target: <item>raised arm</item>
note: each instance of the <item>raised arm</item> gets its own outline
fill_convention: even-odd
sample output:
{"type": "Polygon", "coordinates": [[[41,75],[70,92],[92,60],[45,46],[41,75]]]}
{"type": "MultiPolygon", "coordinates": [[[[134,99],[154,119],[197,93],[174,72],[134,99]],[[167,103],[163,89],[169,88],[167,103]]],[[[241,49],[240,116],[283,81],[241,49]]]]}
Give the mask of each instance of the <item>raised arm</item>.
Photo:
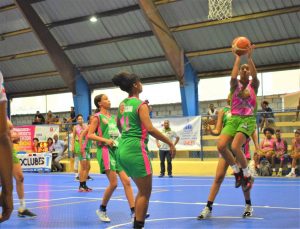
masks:
{"type": "Polygon", "coordinates": [[[249,46],[248,55],[248,64],[250,72],[250,74],[252,77],[252,82],[251,84],[254,89],[256,92],[257,93],[259,85],[259,81],[257,77],[257,71],[254,63],[252,57],[253,50],[255,47],[253,44],[250,48],[249,46]]]}
{"type": "Polygon", "coordinates": [[[240,61],[241,63],[240,55],[239,57],[236,53],[235,56],[235,60],[233,68],[231,74],[231,79],[230,83],[231,91],[234,91],[238,84],[238,80],[237,78],[239,73],[240,61]]]}
{"type": "Polygon", "coordinates": [[[95,133],[97,129],[98,125],[100,125],[99,120],[97,117],[92,117],[91,124],[90,122],[90,127],[88,129],[88,135],[87,137],[92,140],[100,142],[104,142],[102,143],[106,144],[111,147],[114,145],[114,141],[111,139],[107,139],[96,135],[95,133]]]}
{"type": "Polygon", "coordinates": [[[169,145],[171,153],[172,158],[174,158],[176,153],[176,150],[174,144],[165,136],[158,130],[153,126],[151,121],[150,119],[148,106],[145,104],[144,104],[140,106],[139,111],[139,116],[142,123],[146,129],[149,133],[151,135],[155,138],[159,140],[164,142],[169,145]]]}

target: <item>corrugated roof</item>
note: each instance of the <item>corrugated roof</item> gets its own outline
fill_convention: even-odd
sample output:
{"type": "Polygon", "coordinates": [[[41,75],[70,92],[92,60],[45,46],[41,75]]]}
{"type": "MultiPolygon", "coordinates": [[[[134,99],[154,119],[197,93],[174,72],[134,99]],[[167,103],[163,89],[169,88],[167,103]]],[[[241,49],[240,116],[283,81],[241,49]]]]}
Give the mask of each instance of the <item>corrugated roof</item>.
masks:
{"type": "MultiPolygon", "coordinates": [[[[185,1],[178,1],[167,4],[159,5],[158,8],[160,13],[169,27],[195,23],[198,22],[208,21],[208,0],[187,0],[185,1]]],[[[249,14],[257,12],[266,11],[287,7],[296,6],[300,4],[299,0],[253,0],[249,1],[245,0],[233,0],[232,3],[233,16],[237,16],[242,15],[249,14]]]]}
{"type": "Polygon", "coordinates": [[[18,30],[29,27],[26,21],[23,17],[20,11],[16,9],[11,10],[5,11],[0,13],[0,24],[1,22],[0,30],[0,34],[18,30]]]}
{"type": "Polygon", "coordinates": [[[108,69],[93,71],[83,72],[83,75],[90,85],[94,84],[107,82],[111,82],[112,77],[116,74],[122,71],[130,71],[140,75],[142,79],[143,78],[156,76],[154,77],[161,76],[172,75],[173,73],[169,63],[167,61],[164,61],[160,62],[152,63],[148,64],[144,64],[128,66],[120,67],[116,68],[108,69]]]}
{"type": "Polygon", "coordinates": [[[44,49],[36,37],[33,33],[26,33],[19,36],[15,36],[9,37],[0,42],[0,51],[1,49],[0,57],[9,55],[38,50],[44,49]]]}
{"type": "Polygon", "coordinates": [[[15,76],[28,74],[44,72],[51,71],[55,71],[56,69],[53,64],[49,57],[46,55],[39,55],[41,56],[30,57],[0,62],[0,68],[3,73],[5,77],[15,76]]]}
{"type": "Polygon", "coordinates": [[[65,83],[64,82],[61,77],[57,76],[53,76],[49,77],[44,77],[41,81],[41,79],[20,80],[13,82],[9,82],[5,83],[6,90],[9,92],[12,91],[15,93],[17,93],[29,91],[40,91],[49,89],[53,89],[66,87],[65,83]]]}
{"type": "Polygon", "coordinates": [[[137,4],[137,0],[108,0],[110,1],[104,0],[71,0],[73,1],[67,0],[60,0],[58,1],[42,1],[37,3],[33,5],[34,8],[38,13],[44,22],[44,23],[48,23],[67,19],[82,16],[91,15],[93,14],[121,8],[128,6],[137,4]]]}
{"type": "Polygon", "coordinates": [[[1,0],[0,3],[0,7],[6,6],[14,3],[14,1],[12,0],[1,0]]]}
{"type": "MultiPolygon", "coordinates": [[[[92,41],[113,38],[131,34],[135,34],[135,39],[103,44],[74,49],[70,49],[65,51],[74,65],[82,67],[97,65],[97,71],[90,68],[83,68],[83,74],[89,84],[97,84],[105,82],[110,82],[113,75],[122,70],[132,71],[148,78],[169,76],[175,74],[167,61],[159,61],[164,58],[153,58],[153,63],[131,65],[122,63],[123,67],[104,69],[99,69],[99,65],[138,60],[136,63],[142,63],[142,59],[147,58],[147,63],[153,57],[162,57],[164,53],[156,37],[148,33],[143,33],[141,37],[137,39],[136,34],[141,32],[147,32],[151,30],[141,11],[135,7],[130,7],[127,12],[118,13],[113,16],[108,16],[100,18],[97,23],[92,23],[88,20],[51,28],[51,32],[60,45],[64,46],[92,41]]],[[[296,13],[289,13],[261,18],[211,26],[186,31],[174,32],[174,36],[185,52],[207,50],[213,50],[219,48],[229,47],[233,38],[242,35],[249,37],[253,43],[263,43],[276,40],[287,40],[293,38],[300,38],[300,12],[296,13]]],[[[45,23],[57,22],[62,20],[71,19],[122,8],[139,4],[137,0],[61,0],[57,1],[51,0],[45,0],[33,4],[34,8],[45,23]]],[[[157,9],[170,27],[206,21],[208,13],[207,0],[178,0],[173,3],[159,5],[157,9]]],[[[56,71],[55,67],[47,55],[39,55],[39,56],[0,61],[0,68],[7,77],[52,71],[56,71]]],[[[285,45],[257,49],[254,54],[257,66],[290,63],[299,61],[299,43],[295,44],[285,45]]],[[[235,16],[296,6],[300,6],[300,0],[253,0],[249,1],[241,0],[233,0],[233,15],[235,16]]],[[[0,56],[43,49],[31,32],[20,36],[6,38],[4,41],[0,41],[0,56]]],[[[223,53],[197,57],[189,59],[197,72],[225,70],[232,67],[233,59],[230,53],[223,53]]],[[[29,27],[18,9],[0,12],[0,34],[29,27]]],[[[29,84],[20,81],[8,82],[11,93],[32,90],[44,84],[45,76],[32,80],[28,80],[29,84]],[[25,88],[26,84],[29,88],[25,88]]],[[[55,84],[51,77],[47,83],[49,88],[62,87],[61,84],[55,84]]],[[[5,0],[0,3],[8,5],[14,2],[5,0]]]]}
{"type": "Polygon", "coordinates": [[[285,39],[299,37],[300,35],[300,30],[295,23],[300,17],[300,13],[293,13],[289,14],[285,14],[271,17],[262,18],[255,20],[240,21],[240,22],[225,24],[197,29],[178,32],[174,33],[176,39],[186,52],[192,51],[213,49],[230,46],[233,39],[238,36],[247,36],[254,44],[260,42],[285,39]]]}
{"type": "Polygon", "coordinates": [[[135,33],[147,31],[151,31],[149,27],[139,9],[138,10],[126,13],[115,16],[101,18],[95,23],[91,23],[89,20],[73,24],[56,27],[50,30],[61,45],[65,45],[89,41],[93,40],[97,40],[135,33]]]}
{"type": "MultiPolygon", "coordinates": [[[[292,44],[288,45],[274,47],[262,48],[256,50],[253,54],[253,58],[255,62],[256,66],[271,65],[281,63],[296,62],[300,60],[300,44],[292,44]],[[268,58],[265,57],[268,56],[268,58]]],[[[190,58],[190,62],[196,71],[200,73],[203,72],[231,69],[233,65],[234,60],[234,56],[230,53],[223,53],[221,54],[217,54],[198,57],[190,58]]],[[[243,57],[242,62],[246,63],[245,57],[243,57]]]]}

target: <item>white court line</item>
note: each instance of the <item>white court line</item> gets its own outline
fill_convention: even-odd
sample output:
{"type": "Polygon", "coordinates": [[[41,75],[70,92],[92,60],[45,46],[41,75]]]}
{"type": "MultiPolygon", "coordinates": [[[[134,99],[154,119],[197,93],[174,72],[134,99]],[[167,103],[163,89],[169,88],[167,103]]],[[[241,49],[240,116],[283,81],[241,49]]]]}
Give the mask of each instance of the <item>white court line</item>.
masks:
{"type": "MultiPolygon", "coordinates": [[[[198,184],[200,185],[194,184],[196,185],[155,185],[151,187],[156,188],[160,188],[177,187],[209,187],[212,185],[210,184],[198,184]]],[[[296,187],[300,186],[300,182],[299,184],[266,184],[258,184],[254,183],[253,187],[296,187]]],[[[222,184],[222,187],[234,187],[233,184],[222,184]]]]}
{"type": "MultiPolygon", "coordinates": [[[[146,220],[147,224],[150,222],[166,221],[173,220],[177,220],[192,219],[196,219],[196,217],[179,217],[175,218],[164,218],[154,219],[146,220]]],[[[209,219],[234,219],[257,220],[262,220],[265,218],[254,217],[250,217],[246,218],[230,216],[221,216],[219,217],[212,217],[209,219]]],[[[107,229],[112,229],[117,228],[128,225],[132,224],[132,222],[129,222],[125,223],[116,225],[106,228],[107,229]]]]}
{"type": "MultiPolygon", "coordinates": [[[[177,202],[165,201],[155,200],[151,200],[148,202],[153,203],[170,204],[189,205],[205,205],[208,203],[204,202],[177,202]]],[[[274,209],[293,210],[299,210],[300,212],[300,208],[284,207],[280,207],[274,206],[276,207],[270,206],[252,206],[253,208],[257,208],[274,209]]],[[[244,205],[240,205],[224,204],[214,203],[214,206],[229,207],[240,207],[244,208],[246,206],[244,205]]],[[[115,197],[113,198],[110,199],[110,200],[127,202],[127,199],[122,199],[115,197]]],[[[96,199],[100,200],[99,198],[85,197],[78,197],[76,198],[89,199],[96,199]]]]}

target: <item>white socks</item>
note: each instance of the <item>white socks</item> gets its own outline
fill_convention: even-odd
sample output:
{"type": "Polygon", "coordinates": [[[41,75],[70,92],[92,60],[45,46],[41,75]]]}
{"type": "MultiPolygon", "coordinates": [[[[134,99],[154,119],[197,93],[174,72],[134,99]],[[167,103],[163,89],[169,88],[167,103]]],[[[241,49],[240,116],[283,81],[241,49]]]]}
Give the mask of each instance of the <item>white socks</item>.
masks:
{"type": "Polygon", "coordinates": [[[19,211],[23,212],[26,208],[26,206],[25,199],[19,199],[20,202],[19,211]]]}
{"type": "Polygon", "coordinates": [[[234,172],[235,173],[239,173],[240,171],[239,167],[235,164],[231,166],[230,166],[234,172]]]}
{"type": "Polygon", "coordinates": [[[243,170],[243,175],[246,177],[250,177],[251,174],[250,173],[248,168],[247,167],[241,170],[243,170]]]}

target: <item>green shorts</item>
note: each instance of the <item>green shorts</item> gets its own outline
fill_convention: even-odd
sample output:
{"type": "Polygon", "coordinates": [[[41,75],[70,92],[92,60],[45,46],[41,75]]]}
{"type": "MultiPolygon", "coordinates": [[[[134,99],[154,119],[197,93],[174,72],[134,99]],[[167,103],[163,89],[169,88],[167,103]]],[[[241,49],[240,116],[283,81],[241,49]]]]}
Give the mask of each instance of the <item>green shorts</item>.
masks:
{"type": "Polygon", "coordinates": [[[256,118],[253,116],[239,116],[233,115],[229,120],[228,118],[226,125],[222,130],[221,134],[228,135],[234,137],[237,132],[241,132],[250,137],[255,130],[256,128],[256,118]]]}
{"type": "Polygon", "coordinates": [[[135,178],[145,177],[146,176],[152,174],[152,167],[151,162],[148,155],[148,149],[146,144],[139,139],[137,138],[130,138],[126,139],[121,139],[119,143],[119,149],[118,160],[124,169],[128,176],[135,178]]]}
{"type": "Polygon", "coordinates": [[[14,148],[12,151],[13,164],[17,164],[21,162],[20,161],[18,157],[17,159],[17,152],[14,148]]]}
{"type": "Polygon", "coordinates": [[[106,170],[110,170],[118,172],[124,171],[123,170],[122,166],[118,163],[117,158],[118,151],[117,148],[111,148],[107,146],[102,146],[97,148],[97,152],[96,155],[98,162],[100,170],[100,173],[104,174],[106,170]]]}
{"type": "Polygon", "coordinates": [[[81,152],[80,151],[80,145],[78,140],[75,140],[74,147],[74,152],[75,156],[80,156],[81,152]]]}
{"type": "Polygon", "coordinates": [[[89,152],[89,150],[85,150],[84,154],[80,153],[79,155],[78,153],[78,157],[79,161],[86,160],[91,160],[91,156],[89,152]]]}

